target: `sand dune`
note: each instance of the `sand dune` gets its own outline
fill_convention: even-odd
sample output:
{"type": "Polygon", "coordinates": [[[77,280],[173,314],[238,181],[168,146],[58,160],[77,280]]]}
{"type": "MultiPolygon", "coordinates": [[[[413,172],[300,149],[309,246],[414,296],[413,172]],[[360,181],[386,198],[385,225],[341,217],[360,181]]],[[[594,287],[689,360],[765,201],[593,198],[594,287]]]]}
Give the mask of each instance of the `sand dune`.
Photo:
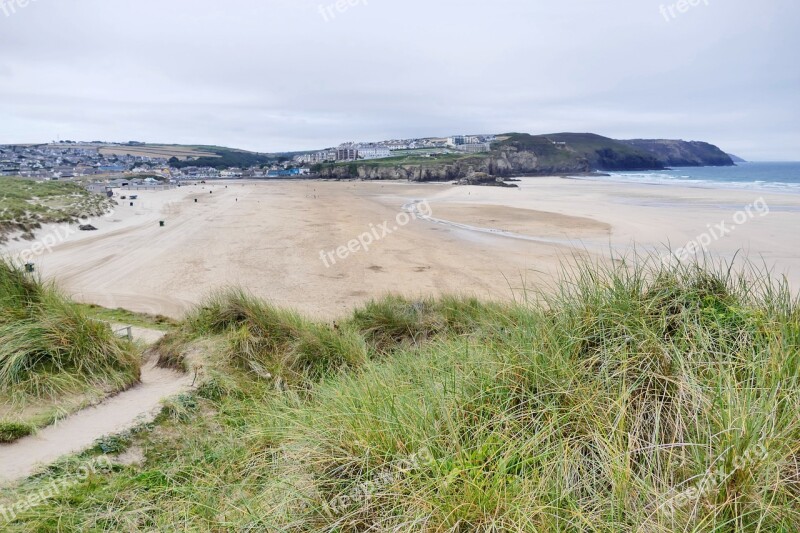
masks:
{"type": "MultiPolygon", "coordinates": [[[[0,445],[0,485],[6,485],[33,475],[37,470],[54,462],[63,456],[80,452],[92,446],[97,439],[126,431],[138,425],[152,421],[161,409],[163,400],[192,388],[192,376],[171,370],[157,367],[157,355],[146,362],[142,369],[140,383],[128,390],[114,396],[93,407],[86,408],[53,425],[46,427],[34,435],[23,438],[13,443],[0,445]]],[[[157,341],[163,333],[134,327],[134,337],[149,342],[157,341]]]]}

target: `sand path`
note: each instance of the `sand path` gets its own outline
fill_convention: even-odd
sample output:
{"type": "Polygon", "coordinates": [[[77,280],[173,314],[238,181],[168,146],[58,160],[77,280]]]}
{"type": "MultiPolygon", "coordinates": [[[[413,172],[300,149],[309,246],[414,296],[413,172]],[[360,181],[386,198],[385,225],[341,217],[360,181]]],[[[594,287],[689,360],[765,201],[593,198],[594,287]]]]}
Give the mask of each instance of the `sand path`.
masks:
{"type": "MultiPolygon", "coordinates": [[[[50,464],[64,456],[81,452],[92,446],[96,440],[104,436],[121,433],[136,426],[153,420],[160,410],[162,400],[190,389],[192,384],[192,376],[155,366],[157,358],[153,357],[142,368],[140,383],[127,391],[110,398],[97,406],[85,409],[33,435],[9,444],[0,445],[0,485],[11,484],[35,474],[42,466],[50,464]]],[[[159,339],[159,332],[134,327],[134,336],[148,342],[159,339]]]]}

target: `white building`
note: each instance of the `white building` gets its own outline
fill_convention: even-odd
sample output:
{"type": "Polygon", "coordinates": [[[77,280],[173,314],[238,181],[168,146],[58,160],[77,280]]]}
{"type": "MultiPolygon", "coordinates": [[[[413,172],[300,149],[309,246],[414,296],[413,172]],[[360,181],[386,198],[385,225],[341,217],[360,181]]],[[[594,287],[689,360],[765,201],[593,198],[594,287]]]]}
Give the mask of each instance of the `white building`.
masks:
{"type": "Polygon", "coordinates": [[[456,136],[452,136],[447,139],[447,146],[457,147],[463,145],[468,144],[467,137],[462,135],[458,135],[456,136]]]}
{"type": "Polygon", "coordinates": [[[303,164],[317,164],[336,160],[337,154],[336,150],[326,150],[323,151],[297,156],[293,159],[297,162],[303,164]]]}
{"type": "Polygon", "coordinates": [[[468,143],[454,146],[455,150],[462,151],[468,153],[475,153],[488,152],[492,149],[490,143],[468,143]]]}
{"type": "Polygon", "coordinates": [[[410,144],[408,143],[390,143],[386,146],[390,151],[399,150],[406,150],[410,149],[410,144]]]}
{"type": "Polygon", "coordinates": [[[359,159],[366,159],[364,160],[374,159],[387,158],[391,156],[391,152],[389,148],[384,146],[358,146],[357,149],[359,159]]]}

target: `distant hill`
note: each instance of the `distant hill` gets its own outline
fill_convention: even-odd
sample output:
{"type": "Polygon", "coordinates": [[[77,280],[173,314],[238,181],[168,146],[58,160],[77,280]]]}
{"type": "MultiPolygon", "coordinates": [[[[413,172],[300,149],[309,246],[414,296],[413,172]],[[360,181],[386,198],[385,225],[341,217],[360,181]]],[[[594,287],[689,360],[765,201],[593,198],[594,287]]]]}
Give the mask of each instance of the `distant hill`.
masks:
{"type": "Polygon", "coordinates": [[[175,157],[180,160],[203,157],[215,157],[215,153],[194,146],[155,144],[151,144],[135,142],[123,143],[107,143],[100,141],[89,143],[56,143],[41,145],[56,148],[86,148],[95,149],[102,155],[128,155],[140,157],[167,158],[175,157]]]}
{"type": "Polygon", "coordinates": [[[553,143],[567,143],[564,148],[573,152],[587,160],[592,170],[610,170],[614,171],[633,170],[643,170],[662,169],[667,165],[653,154],[624,142],[589,133],[560,133],[542,136],[553,143]]]}
{"type": "Polygon", "coordinates": [[[126,155],[168,159],[170,165],[176,168],[182,168],[194,166],[203,167],[211,167],[222,170],[232,167],[243,168],[268,165],[281,161],[291,159],[293,153],[277,153],[267,154],[220,146],[207,145],[152,144],[139,142],[117,143],[108,143],[100,141],[89,143],[64,142],[41,145],[56,148],[85,148],[94,149],[104,155],[126,155]]]}
{"type": "Polygon", "coordinates": [[[196,148],[205,150],[213,154],[201,157],[181,159],[174,157],[169,160],[169,165],[175,168],[198,167],[212,167],[218,170],[223,170],[229,168],[246,168],[250,167],[270,165],[282,159],[278,154],[264,154],[229,148],[214,146],[200,146],[196,148]]]}
{"type": "Polygon", "coordinates": [[[732,160],[735,163],[747,163],[748,161],[742,158],[732,154],[727,154],[732,160]]]}
{"type": "Polygon", "coordinates": [[[664,166],[677,167],[722,166],[733,166],[734,162],[730,156],[714,145],[704,142],[695,141],[667,140],[659,139],[655,140],[639,139],[619,141],[625,145],[645,151],[651,154],[664,166]]]}
{"type": "Polygon", "coordinates": [[[494,148],[501,150],[509,148],[534,152],[541,158],[549,159],[555,154],[559,154],[559,159],[564,160],[565,156],[585,159],[590,170],[613,171],[658,170],[671,166],[730,166],[734,164],[729,156],[716,146],[703,142],[675,140],[617,140],[590,133],[561,133],[535,136],[517,133],[501,135],[494,148]]]}

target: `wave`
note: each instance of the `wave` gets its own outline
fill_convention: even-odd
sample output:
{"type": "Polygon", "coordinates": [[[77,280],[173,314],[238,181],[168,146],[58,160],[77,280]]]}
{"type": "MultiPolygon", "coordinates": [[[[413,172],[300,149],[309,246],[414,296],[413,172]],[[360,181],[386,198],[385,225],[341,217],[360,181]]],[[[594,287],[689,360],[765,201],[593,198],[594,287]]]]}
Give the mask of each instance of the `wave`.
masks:
{"type": "Polygon", "coordinates": [[[787,192],[800,193],[800,182],[770,181],[762,179],[734,180],[722,178],[718,179],[701,178],[683,174],[671,174],[663,172],[610,172],[608,177],[578,177],[577,179],[612,181],[627,183],[637,183],[657,185],[673,185],[680,184],[681,186],[703,188],[717,188],[755,190],[768,190],[778,192],[787,192]]]}

